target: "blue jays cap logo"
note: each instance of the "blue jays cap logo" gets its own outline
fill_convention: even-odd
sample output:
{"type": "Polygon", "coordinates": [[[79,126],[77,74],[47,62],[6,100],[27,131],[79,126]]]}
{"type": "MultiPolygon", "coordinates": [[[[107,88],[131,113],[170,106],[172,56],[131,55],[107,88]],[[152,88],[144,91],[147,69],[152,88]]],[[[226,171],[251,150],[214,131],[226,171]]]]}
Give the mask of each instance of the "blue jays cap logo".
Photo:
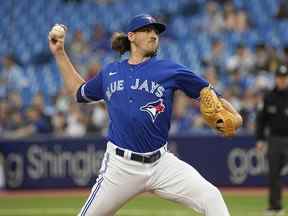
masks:
{"type": "Polygon", "coordinates": [[[127,33],[129,32],[133,32],[137,30],[138,29],[142,28],[146,26],[153,25],[159,32],[160,33],[164,32],[166,28],[166,25],[161,23],[157,22],[155,18],[154,18],[148,14],[140,14],[136,16],[130,21],[130,22],[127,29],[127,33]]]}
{"type": "Polygon", "coordinates": [[[153,124],[159,114],[163,112],[164,112],[165,108],[165,106],[163,102],[163,99],[159,99],[156,101],[147,103],[147,104],[141,107],[140,108],[141,111],[143,111],[147,112],[150,116],[153,122],[153,124]]]}

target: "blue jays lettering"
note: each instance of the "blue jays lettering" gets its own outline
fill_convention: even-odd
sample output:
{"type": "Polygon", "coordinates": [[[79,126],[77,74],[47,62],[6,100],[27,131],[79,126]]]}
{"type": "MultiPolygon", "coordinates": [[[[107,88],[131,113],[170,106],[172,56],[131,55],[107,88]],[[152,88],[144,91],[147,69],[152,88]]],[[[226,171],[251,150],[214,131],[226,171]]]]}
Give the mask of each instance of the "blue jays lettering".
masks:
{"type": "MultiPolygon", "coordinates": [[[[148,93],[154,94],[156,97],[160,98],[163,96],[165,89],[165,88],[155,81],[146,80],[142,80],[138,78],[136,78],[132,85],[131,84],[130,89],[138,91],[144,91],[148,93]]],[[[123,80],[117,80],[112,82],[107,86],[106,93],[107,99],[110,100],[113,94],[118,91],[123,91],[124,89],[124,85],[125,81],[123,80]]]]}

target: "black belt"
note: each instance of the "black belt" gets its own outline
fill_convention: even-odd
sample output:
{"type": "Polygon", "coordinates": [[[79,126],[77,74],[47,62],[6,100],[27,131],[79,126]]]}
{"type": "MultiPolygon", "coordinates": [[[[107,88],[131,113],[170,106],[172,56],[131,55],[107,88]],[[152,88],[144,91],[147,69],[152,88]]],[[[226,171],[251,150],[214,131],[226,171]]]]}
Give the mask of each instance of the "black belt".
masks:
{"type": "MultiPolygon", "coordinates": [[[[161,153],[160,150],[150,155],[144,156],[139,154],[133,153],[131,153],[130,159],[134,161],[136,161],[144,163],[152,163],[156,161],[161,157],[161,153]]],[[[116,149],[116,155],[123,157],[124,157],[124,155],[125,151],[121,149],[117,148],[116,149]]]]}

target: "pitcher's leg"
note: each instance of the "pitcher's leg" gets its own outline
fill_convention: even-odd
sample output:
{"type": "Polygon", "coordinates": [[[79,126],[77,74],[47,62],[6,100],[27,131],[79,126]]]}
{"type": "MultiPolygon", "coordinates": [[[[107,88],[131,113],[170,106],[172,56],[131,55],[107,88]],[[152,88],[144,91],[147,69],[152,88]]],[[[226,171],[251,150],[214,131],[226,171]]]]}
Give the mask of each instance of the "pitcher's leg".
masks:
{"type": "Polygon", "coordinates": [[[206,216],[228,216],[230,215],[220,192],[218,189],[202,177],[193,167],[186,163],[180,160],[176,157],[170,153],[167,153],[155,168],[155,172],[151,178],[151,182],[154,193],[162,197],[185,205],[206,216]]]}
{"type": "Polygon", "coordinates": [[[87,200],[78,216],[111,216],[115,214],[119,208],[127,202],[131,198],[140,193],[142,181],[142,176],[137,176],[131,175],[129,168],[131,168],[125,164],[115,156],[111,155],[110,159],[107,163],[107,167],[103,173],[98,177],[96,182],[92,189],[90,194],[87,200]]]}

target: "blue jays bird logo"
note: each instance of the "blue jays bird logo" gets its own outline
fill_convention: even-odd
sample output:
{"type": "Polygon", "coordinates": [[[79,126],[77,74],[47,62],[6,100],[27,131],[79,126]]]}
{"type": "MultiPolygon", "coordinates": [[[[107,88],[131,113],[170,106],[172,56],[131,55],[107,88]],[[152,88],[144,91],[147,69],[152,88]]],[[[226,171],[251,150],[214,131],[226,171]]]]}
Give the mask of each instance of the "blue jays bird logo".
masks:
{"type": "Polygon", "coordinates": [[[141,107],[140,108],[141,111],[144,111],[148,113],[152,119],[153,122],[153,124],[159,114],[163,112],[164,112],[165,108],[165,106],[163,102],[163,99],[159,99],[156,101],[147,103],[147,104],[141,107]]]}

